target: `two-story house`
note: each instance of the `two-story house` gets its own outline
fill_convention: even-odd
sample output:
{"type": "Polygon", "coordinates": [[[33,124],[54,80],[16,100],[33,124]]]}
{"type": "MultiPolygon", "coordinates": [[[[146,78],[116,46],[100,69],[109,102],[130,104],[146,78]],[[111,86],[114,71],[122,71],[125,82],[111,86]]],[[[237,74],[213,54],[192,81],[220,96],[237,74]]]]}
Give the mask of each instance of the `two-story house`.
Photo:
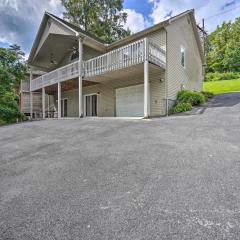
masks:
{"type": "Polygon", "coordinates": [[[185,88],[196,91],[202,90],[204,56],[193,10],[189,10],[142,31],[108,45],[90,33],[84,31],[77,26],[46,12],[43,17],[40,27],[30,53],[28,63],[33,71],[40,70],[46,73],[34,79],[31,73],[30,88],[30,111],[32,116],[33,111],[32,96],[36,91],[42,94],[42,117],[52,116],[59,117],[83,117],[87,116],[114,117],[152,117],[165,115],[175,99],[178,91],[185,88]],[[53,108],[49,109],[48,99],[52,99],[53,108]],[[48,113],[54,111],[53,115],[48,113]]]}

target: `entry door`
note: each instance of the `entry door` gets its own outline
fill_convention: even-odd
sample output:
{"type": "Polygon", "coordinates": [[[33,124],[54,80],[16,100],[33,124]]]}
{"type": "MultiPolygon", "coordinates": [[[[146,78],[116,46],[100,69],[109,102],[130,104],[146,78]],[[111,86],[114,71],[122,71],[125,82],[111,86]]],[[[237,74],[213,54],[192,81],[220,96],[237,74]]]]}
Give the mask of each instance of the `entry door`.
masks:
{"type": "Polygon", "coordinates": [[[97,116],[97,95],[95,94],[93,95],[89,95],[85,96],[85,116],[97,116]]]}
{"type": "Polygon", "coordinates": [[[119,117],[143,117],[144,115],[144,88],[143,84],[139,84],[141,85],[137,85],[123,88],[116,89],[116,116],[119,117]]]}
{"type": "Polygon", "coordinates": [[[62,99],[61,102],[61,117],[67,117],[67,99],[62,99]]]}

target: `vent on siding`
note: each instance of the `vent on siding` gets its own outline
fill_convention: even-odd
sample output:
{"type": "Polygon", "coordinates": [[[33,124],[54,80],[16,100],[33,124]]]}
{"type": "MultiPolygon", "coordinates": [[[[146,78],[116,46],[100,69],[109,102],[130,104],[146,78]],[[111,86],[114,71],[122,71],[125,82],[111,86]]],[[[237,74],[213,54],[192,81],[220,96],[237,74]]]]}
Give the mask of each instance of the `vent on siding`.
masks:
{"type": "Polygon", "coordinates": [[[188,24],[192,23],[191,22],[189,18],[187,18],[187,19],[188,24]]]}
{"type": "Polygon", "coordinates": [[[51,25],[51,21],[48,21],[48,24],[47,22],[49,29],[51,25]]]}

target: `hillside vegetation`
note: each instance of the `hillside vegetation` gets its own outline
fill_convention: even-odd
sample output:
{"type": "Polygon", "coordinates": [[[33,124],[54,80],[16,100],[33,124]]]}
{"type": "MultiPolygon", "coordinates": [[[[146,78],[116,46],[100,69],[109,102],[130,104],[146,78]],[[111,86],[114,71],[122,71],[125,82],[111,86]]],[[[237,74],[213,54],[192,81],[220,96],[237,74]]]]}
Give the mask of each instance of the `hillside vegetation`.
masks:
{"type": "Polygon", "coordinates": [[[225,22],[220,26],[218,26],[216,30],[209,35],[208,36],[206,42],[206,48],[207,58],[206,56],[207,66],[206,71],[207,73],[205,77],[204,90],[209,91],[216,94],[228,92],[233,91],[240,91],[240,18],[238,18],[233,22],[225,22]]]}
{"type": "Polygon", "coordinates": [[[224,93],[229,92],[236,91],[240,91],[240,78],[238,79],[228,80],[224,80],[208,82],[204,82],[204,91],[208,91],[213,93],[216,94],[224,93]]]}
{"type": "Polygon", "coordinates": [[[0,48],[0,125],[8,123],[13,123],[19,120],[25,119],[25,116],[20,111],[18,102],[19,98],[17,94],[17,90],[21,80],[25,79],[26,71],[26,67],[23,60],[22,53],[19,46],[15,45],[9,47],[11,49],[0,48]]]}

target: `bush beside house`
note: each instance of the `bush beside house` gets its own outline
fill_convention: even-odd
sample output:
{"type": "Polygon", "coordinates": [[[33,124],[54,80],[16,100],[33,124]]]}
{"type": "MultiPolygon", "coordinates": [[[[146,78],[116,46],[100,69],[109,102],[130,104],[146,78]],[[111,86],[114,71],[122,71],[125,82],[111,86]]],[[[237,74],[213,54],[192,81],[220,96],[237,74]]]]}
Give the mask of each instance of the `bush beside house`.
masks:
{"type": "Polygon", "coordinates": [[[213,97],[213,94],[209,92],[195,92],[188,90],[182,90],[178,92],[177,97],[176,103],[175,105],[170,111],[171,114],[189,111],[190,110],[192,109],[192,106],[198,106],[204,104],[208,99],[213,97]]]}

